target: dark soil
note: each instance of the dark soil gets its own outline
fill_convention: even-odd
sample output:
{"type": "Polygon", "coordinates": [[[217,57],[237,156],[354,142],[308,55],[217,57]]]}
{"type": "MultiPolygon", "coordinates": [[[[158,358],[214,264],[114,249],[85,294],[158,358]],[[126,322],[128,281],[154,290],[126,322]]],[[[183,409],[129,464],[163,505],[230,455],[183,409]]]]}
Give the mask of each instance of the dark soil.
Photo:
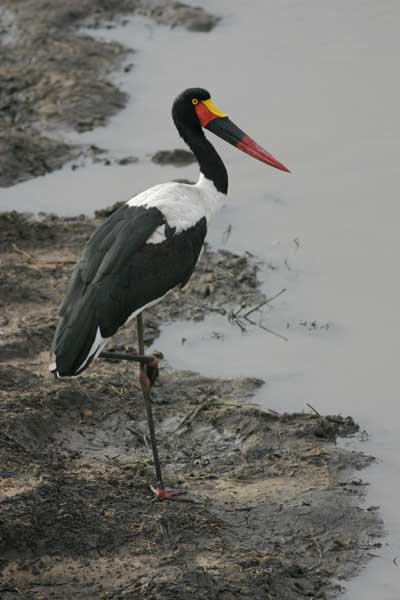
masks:
{"type": "MultiPolygon", "coordinates": [[[[293,600],[336,597],[342,588],[340,581],[353,575],[379,547],[380,524],[375,511],[359,507],[364,488],[358,473],[372,458],[339,449],[334,443],[338,435],[353,435],[358,429],[350,417],[262,412],[249,401],[262,382],[254,379],[209,379],[194,373],[173,371],[165,360],[153,396],[160,450],[168,484],[188,491],[181,501],[161,503],[152,500],[148,485],[154,479],[143,404],[135,370],[130,364],[98,361],[80,378],[56,381],[47,373],[48,351],[54,329],[58,306],[76,257],[96,224],[88,218],[65,219],[49,216],[34,220],[15,213],[0,215],[1,346],[0,351],[0,597],[5,600],[46,599],[243,600],[293,600]]],[[[214,309],[226,315],[242,303],[252,307],[263,299],[257,287],[257,269],[246,257],[206,250],[188,287],[173,295],[144,315],[148,343],[156,339],[161,322],[178,317],[200,319],[214,309]]],[[[136,340],[133,324],[128,326],[110,343],[110,347],[135,350],[136,340]]]]}
{"type": "Polygon", "coordinates": [[[86,131],[105,124],[108,118],[125,106],[128,97],[110,81],[110,74],[121,66],[130,50],[116,43],[106,43],[83,34],[79,29],[82,24],[95,28],[119,15],[142,14],[168,26],[182,26],[192,31],[210,31],[219,20],[201,8],[191,7],[173,0],[32,0],[2,0],[0,13],[0,186],[7,186],[51,171],[60,167],[68,160],[75,158],[86,149],[70,145],[55,135],[54,130],[69,128],[79,131],[86,131]]]}

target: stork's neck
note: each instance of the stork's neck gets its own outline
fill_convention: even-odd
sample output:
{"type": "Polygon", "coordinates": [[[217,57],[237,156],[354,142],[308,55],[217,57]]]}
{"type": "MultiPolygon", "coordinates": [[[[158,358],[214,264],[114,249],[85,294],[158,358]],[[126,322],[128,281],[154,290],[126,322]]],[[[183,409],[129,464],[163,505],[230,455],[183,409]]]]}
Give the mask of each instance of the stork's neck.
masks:
{"type": "Polygon", "coordinates": [[[212,181],[217,191],[226,194],[228,189],[228,175],[224,163],[215,149],[205,136],[202,130],[195,131],[191,130],[180,132],[183,138],[190,148],[198,161],[201,173],[208,179],[212,181]]]}

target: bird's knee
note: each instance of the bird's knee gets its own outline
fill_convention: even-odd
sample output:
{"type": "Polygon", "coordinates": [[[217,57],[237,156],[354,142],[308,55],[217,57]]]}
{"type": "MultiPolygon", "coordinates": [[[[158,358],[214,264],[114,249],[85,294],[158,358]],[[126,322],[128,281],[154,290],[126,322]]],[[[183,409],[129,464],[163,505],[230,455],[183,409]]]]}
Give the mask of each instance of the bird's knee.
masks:
{"type": "Polygon", "coordinates": [[[151,382],[145,370],[141,370],[139,376],[139,380],[142,390],[145,391],[149,392],[151,388],[151,382]]]}

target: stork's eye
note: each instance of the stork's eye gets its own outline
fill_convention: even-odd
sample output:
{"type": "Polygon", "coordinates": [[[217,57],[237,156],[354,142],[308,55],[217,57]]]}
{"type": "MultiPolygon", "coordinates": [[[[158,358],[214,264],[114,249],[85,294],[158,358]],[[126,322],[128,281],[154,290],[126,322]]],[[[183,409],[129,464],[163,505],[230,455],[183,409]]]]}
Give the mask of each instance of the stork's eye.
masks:
{"type": "Polygon", "coordinates": [[[199,104],[198,103],[198,99],[197,98],[193,98],[192,100],[192,104],[195,105],[199,104]]]}

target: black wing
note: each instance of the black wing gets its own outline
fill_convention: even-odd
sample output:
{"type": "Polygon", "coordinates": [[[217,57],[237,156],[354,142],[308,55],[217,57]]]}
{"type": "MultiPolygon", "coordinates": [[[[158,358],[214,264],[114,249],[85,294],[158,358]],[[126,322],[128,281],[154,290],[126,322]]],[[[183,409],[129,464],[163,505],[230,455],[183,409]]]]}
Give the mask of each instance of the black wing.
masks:
{"type": "MultiPolygon", "coordinates": [[[[54,338],[52,352],[55,358],[58,373],[62,376],[73,375],[82,371],[81,366],[88,357],[99,327],[103,338],[111,337],[132,313],[159,298],[178,285],[183,286],[189,279],[197,262],[207,230],[206,219],[202,219],[193,227],[177,234],[166,224],[165,217],[157,208],[133,207],[126,205],[118,210],[98,228],[88,243],[73,272],[67,292],[60,309],[60,317],[54,338]],[[166,241],[156,244],[146,243],[154,231],[163,224],[165,228],[166,241]]],[[[90,365],[90,357],[84,368],[90,365]]]]}

